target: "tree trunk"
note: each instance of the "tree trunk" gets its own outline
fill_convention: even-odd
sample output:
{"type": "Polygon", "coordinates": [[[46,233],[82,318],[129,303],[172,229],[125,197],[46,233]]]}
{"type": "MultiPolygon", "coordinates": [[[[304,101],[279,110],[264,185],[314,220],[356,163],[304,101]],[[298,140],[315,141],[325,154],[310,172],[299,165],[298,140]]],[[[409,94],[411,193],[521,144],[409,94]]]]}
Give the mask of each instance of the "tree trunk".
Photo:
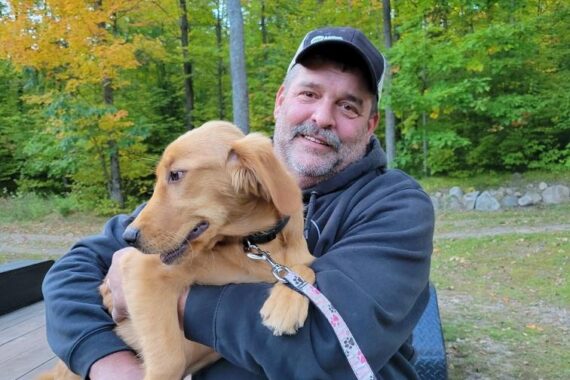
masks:
{"type": "Polygon", "coordinates": [[[425,177],[429,176],[428,154],[429,154],[428,148],[427,127],[427,114],[424,110],[424,112],[422,112],[422,140],[423,162],[423,173],[425,177]]]}
{"type": "Polygon", "coordinates": [[[233,115],[234,123],[245,133],[249,133],[249,107],[245,61],[243,19],[241,8],[240,0],[227,0],[228,17],[230,25],[230,53],[232,85],[232,95],[233,115]]]}
{"type": "MultiPolygon", "coordinates": [[[[119,151],[116,143],[117,142],[111,139],[108,142],[110,169],[111,174],[110,181],[107,185],[110,199],[118,203],[119,207],[123,208],[125,205],[125,201],[122,190],[121,182],[121,177],[119,157],[119,151]]],[[[104,78],[102,85],[103,87],[103,98],[106,105],[113,105],[113,92],[112,81],[109,77],[104,78]]]]}
{"type": "Polygon", "coordinates": [[[180,16],[180,38],[183,57],[184,89],[185,98],[184,99],[185,114],[184,116],[186,128],[189,130],[193,128],[192,120],[193,102],[193,92],[192,69],[192,64],[189,55],[189,28],[188,15],[186,3],[186,0],[179,0],[180,16]]]}
{"type": "MultiPolygon", "coordinates": [[[[388,167],[392,167],[396,154],[395,130],[396,126],[395,116],[390,105],[387,105],[385,109],[385,142],[388,167]]],[[[383,0],[383,31],[386,50],[389,50],[392,46],[391,7],[390,0],[383,0]]],[[[384,84],[386,93],[390,94],[391,80],[391,70],[388,62],[386,60],[384,79],[384,84]]]]}
{"type": "Polygon", "coordinates": [[[225,106],[223,86],[224,64],[222,50],[223,52],[222,27],[222,9],[221,2],[222,1],[218,0],[217,7],[216,30],[216,39],[218,56],[217,61],[217,78],[218,100],[218,109],[219,119],[224,120],[225,118],[225,106]]]}
{"type": "MultiPolygon", "coordinates": [[[[110,178],[104,169],[104,175],[107,176],[107,187],[110,199],[118,204],[120,208],[124,208],[125,204],[125,200],[123,195],[121,183],[121,176],[119,155],[119,151],[115,140],[110,139],[107,144],[109,154],[110,178]]],[[[110,106],[114,104],[114,91],[112,83],[112,78],[108,77],[104,77],[102,81],[103,100],[105,105],[110,106]]],[[[117,18],[115,17],[112,25],[113,33],[117,33],[117,26],[116,22],[117,18]]],[[[97,0],[95,3],[96,8],[98,9],[102,7],[102,0],[97,0]]],[[[106,28],[106,23],[102,22],[98,24],[98,28],[106,28]]]]}
{"type": "MultiPolygon", "coordinates": [[[[261,13],[260,18],[261,18],[260,22],[261,34],[261,44],[266,45],[268,40],[267,37],[267,20],[265,16],[265,1],[261,0],[261,13]]],[[[264,52],[264,58],[266,58],[265,55],[265,49],[264,52]]]]}

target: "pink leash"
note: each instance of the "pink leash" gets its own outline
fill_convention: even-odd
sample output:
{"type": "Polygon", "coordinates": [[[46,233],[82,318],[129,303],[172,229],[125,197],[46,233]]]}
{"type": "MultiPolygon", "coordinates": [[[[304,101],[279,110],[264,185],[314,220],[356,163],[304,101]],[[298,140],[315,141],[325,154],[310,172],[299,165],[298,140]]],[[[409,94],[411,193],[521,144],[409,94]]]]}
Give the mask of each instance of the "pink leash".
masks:
{"type": "Polygon", "coordinates": [[[262,250],[254,244],[247,242],[245,248],[248,258],[255,260],[262,260],[271,265],[273,274],[277,280],[283,283],[287,283],[300,293],[304,294],[327,318],[334,331],[346,357],[355,375],[358,380],[377,380],[366,358],[359,347],[355,339],[342,317],[327,298],[315,287],[303,279],[296,273],[286,266],[276,263],[271,257],[268,252],[262,250]]]}

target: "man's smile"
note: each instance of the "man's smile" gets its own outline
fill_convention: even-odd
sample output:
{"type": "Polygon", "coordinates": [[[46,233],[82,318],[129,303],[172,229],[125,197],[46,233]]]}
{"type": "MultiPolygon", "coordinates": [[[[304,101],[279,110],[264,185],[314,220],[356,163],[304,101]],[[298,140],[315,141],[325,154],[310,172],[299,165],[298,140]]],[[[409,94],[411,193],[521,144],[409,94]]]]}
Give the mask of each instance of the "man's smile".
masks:
{"type": "Polygon", "coordinates": [[[313,136],[306,135],[302,134],[299,135],[306,140],[310,141],[310,142],[314,143],[328,147],[332,147],[330,144],[325,141],[313,136]]]}

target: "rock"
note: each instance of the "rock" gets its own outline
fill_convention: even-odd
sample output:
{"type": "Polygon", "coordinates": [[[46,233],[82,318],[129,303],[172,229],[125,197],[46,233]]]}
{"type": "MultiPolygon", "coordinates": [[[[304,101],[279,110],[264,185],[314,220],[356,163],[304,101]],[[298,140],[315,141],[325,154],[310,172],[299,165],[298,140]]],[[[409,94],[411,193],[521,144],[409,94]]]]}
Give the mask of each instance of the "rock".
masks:
{"type": "Polygon", "coordinates": [[[442,198],[442,207],[443,209],[452,210],[461,210],[463,209],[463,205],[461,201],[456,197],[452,195],[447,195],[442,198]]]}
{"type": "Polygon", "coordinates": [[[434,210],[436,210],[436,211],[440,209],[440,203],[438,198],[433,196],[430,196],[434,210]]]}
{"type": "Polygon", "coordinates": [[[503,187],[500,187],[497,189],[497,193],[501,195],[501,196],[505,196],[507,193],[507,189],[503,187]]]}
{"type": "Polygon", "coordinates": [[[542,197],[545,204],[557,204],[568,201],[570,200],[570,190],[567,186],[561,185],[555,185],[545,189],[542,193],[542,197]]]}
{"type": "Polygon", "coordinates": [[[510,208],[519,206],[518,201],[519,198],[513,195],[506,195],[501,201],[501,205],[506,208],[510,208]]]}
{"type": "Polygon", "coordinates": [[[501,187],[502,188],[500,188],[496,190],[491,190],[489,191],[490,195],[491,195],[498,200],[500,200],[504,197],[506,193],[505,189],[501,187]]]}
{"type": "Polygon", "coordinates": [[[496,198],[492,196],[490,192],[484,191],[476,200],[475,205],[475,209],[481,211],[494,211],[499,210],[501,206],[499,202],[496,198]]]}
{"type": "Polygon", "coordinates": [[[525,207],[526,206],[530,206],[539,203],[542,199],[541,195],[536,192],[531,190],[532,191],[529,191],[518,200],[518,204],[521,206],[525,207]]]}
{"type": "MultiPolygon", "coordinates": [[[[488,211],[521,206],[530,206],[540,204],[558,204],[564,202],[570,202],[570,188],[567,184],[553,185],[549,186],[545,181],[533,183],[521,183],[517,185],[512,184],[507,187],[500,187],[497,189],[489,189],[483,192],[475,191],[464,193],[460,186],[454,186],[447,191],[443,190],[438,191],[430,195],[431,200],[435,210],[480,210],[488,211]]],[[[522,178],[516,173],[512,179],[522,178]]]]}
{"type": "Polygon", "coordinates": [[[455,196],[458,199],[462,199],[464,194],[461,188],[457,186],[455,186],[450,189],[448,194],[451,196],[455,196]]]}
{"type": "Polygon", "coordinates": [[[463,196],[463,200],[464,206],[466,210],[471,210],[475,209],[475,203],[480,193],[479,191],[475,191],[467,193],[463,196]]]}

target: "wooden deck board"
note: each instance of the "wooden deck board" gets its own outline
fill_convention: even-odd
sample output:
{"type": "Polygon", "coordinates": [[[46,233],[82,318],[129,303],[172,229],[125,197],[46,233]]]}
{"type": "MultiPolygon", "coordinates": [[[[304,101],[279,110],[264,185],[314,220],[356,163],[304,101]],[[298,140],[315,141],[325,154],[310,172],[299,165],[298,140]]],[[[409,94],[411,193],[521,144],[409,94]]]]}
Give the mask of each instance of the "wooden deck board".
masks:
{"type": "Polygon", "coordinates": [[[10,313],[0,316],[0,380],[32,380],[41,372],[52,367],[55,361],[55,356],[48,346],[45,331],[44,308],[43,302],[39,302],[10,313]]]}

